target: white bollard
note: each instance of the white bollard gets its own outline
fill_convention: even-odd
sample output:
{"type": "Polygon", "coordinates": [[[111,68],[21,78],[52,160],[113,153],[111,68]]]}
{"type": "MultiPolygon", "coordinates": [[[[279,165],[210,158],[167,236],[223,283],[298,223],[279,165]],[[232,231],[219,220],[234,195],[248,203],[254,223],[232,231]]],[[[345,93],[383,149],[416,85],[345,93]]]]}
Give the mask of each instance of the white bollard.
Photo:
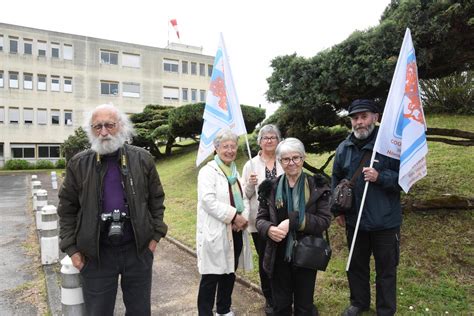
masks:
{"type": "Polygon", "coordinates": [[[32,175],[31,178],[31,190],[33,190],[33,181],[37,181],[37,175],[32,175]]]}
{"type": "Polygon", "coordinates": [[[41,230],[40,234],[41,256],[41,261],[43,265],[50,264],[58,262],[59,258],[59,249],[58,226],[58,221],[57,210],[55,206],[51,205],[47,205],[42,207],[41,214],[41,230]]]}
{"type": "Polygon", "coordinates": [[[85,315],[85,307],[79,270],[73,266],[71,258],[67,255],[61,260],[62,267],[61,270],[62,279],[61,284],[61,295],[62,311],[62,315],[68,316],[85,315]]]}
{"type": "Polygon", "coordinates": [[[35,180],[36,181],[32,181],[32,196],[34,196],[37,192],[40,188],[41,190],[41,181],[35,180]]]}
{"type": "Polygon", "coordinates": [[[38,189],[35,196],[36,198],[36,202],[34,198],[33,198],[35,210],[36,212],[36,226],[38,230],[42,230],[42,224],[41,211],[43,207],[47,205],[48,199],[47,191],[42,189],[38,189]]]}
{"type": "Polygon", "coordinates": [[[57,176],[55,171],[52,171],[51,174],[51,179],[52,187],[54,190],[58,189],[57,176]]]}

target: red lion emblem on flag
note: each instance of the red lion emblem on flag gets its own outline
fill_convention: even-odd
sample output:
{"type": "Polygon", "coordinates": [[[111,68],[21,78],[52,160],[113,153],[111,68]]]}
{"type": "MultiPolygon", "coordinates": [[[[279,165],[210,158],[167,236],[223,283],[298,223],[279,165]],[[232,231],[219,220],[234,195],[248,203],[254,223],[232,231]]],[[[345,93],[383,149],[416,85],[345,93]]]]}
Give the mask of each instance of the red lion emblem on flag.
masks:
{"type": "Polygon", "coordinates": [[[408,62],[406,72],[405,94],[409,101],[407,106],[409,113],[404,113],[404,117],[410,119],[414,120],[422,124],[425,124],[419,94],[417,75],[416,62],[408,62]]]}
{"type": "Polygon", "coordinates": [[[227,111],[227,99],[225,86],[225,82],[222,77],[217,78],[211,82],[210,86],[210,90],[213,94],[214,95],[219,98],[218,105],[222,110],[227,111]]]}

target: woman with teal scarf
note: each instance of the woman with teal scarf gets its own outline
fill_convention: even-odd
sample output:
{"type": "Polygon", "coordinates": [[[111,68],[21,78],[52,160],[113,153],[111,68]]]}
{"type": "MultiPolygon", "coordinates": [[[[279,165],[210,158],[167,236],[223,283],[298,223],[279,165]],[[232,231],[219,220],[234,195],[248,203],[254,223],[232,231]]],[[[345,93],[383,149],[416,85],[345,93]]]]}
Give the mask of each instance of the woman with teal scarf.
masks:
{"type": "Polygon", "coordinates": [[[294,241],[305,235],[313,235],[320,236],[329,227],[331,220],[331,214],[329,205],[330,189],[323,176],[311,176],[302,172],[303,163],[306,156],[303,143],[295,138],[287,138],[279,144],[276,150],[276,155],[284,170],[284,174],[273,180],[268,180],[262,183],[259,188],[259,208],[256,225],[260,235],[268,240],[264,257],[263,268],[272,280],[271,284],[272,288],[274,308],[274,315],[317,315],[318,311],[313,302],[316,279],[316,270],[294,267],[291,262],[294,241]]]}
{"type": "Polygon", "coordinates": [[[199,273],[201,274],[198,297],[198,314],[206,316],[214,315],[212,312],[217,292],[216,309],[216,315],[233,315],[231,308],[231,297],[235,281],[235,271],[239,265],[246,270],[252,269],[252,256],[250,249],[248,234],[246,230],[248,223],[248,213],[244,208],[242,191],[239,181],[239,175],[234,161],[236,157],[238,145],[238,137],[229,130],[222,130],[215,136],[214,143],[216,154],[213,159],[199,170],[198,181],[198,196],[196,242],[196,248],[199,273]]]}

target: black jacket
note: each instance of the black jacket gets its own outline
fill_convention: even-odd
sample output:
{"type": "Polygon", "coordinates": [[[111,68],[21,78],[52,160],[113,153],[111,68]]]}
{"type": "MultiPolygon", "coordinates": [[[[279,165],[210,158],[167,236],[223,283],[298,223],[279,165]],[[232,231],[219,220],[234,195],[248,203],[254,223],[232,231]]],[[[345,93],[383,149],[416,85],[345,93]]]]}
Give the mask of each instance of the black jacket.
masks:
{"type": "MultiPolygon", "coordinates": [[[[76,155],[68,162],[66,176],[59,193],[59,203],[58,210],[60,229],[60,248],[70,256],[79,251],[89,257],[99,257],[99,250],[100,224],[102,183],[106,170],[105,164],[97,160],[96,152],[87,150],[76,155]]],[[[126,168],[122,167],[122,175],[127,201],[129,205],[130,219],[133,228],[136,245],[138,253],[143,253],[152,239],[159,241],[161,237],[166,236],[167,226],[163,221],[164,211],[164,192],[152,156],[144,149],[125,144],[119,151],[119,158],[124,154],[126,158],[126,168]]]]}
{"type": "MultiPolygon", "coordinates": [[[[277,212],[280,211],[287,212],[286,208],[278,210],[275,204],[275,197],[278,184],[281,176],[271,180],[266,180],[259,186],[259,199],[260,203],[256,221],[256,225],[258,232],[263,238],[267,240],[263,262],[263,267],[266,273],[272,278],[273,270],[275,264],[277,248],[279,244],[286,242],[286,238],[278,244],[268,237],[268,231],[271,226],[277,226],[279,223],[277,212]]],[[[330,196],[330,189],[325,180],[320,176],[311,176],[307,175],[310,192],[310,196],[305,207],[305,225],[304,230],[300,233],[320,236],[330,225],[332,216],[330,210],[329,204],[330,196]]],[[[299,214],[296,212],[292,212],[289,217],[290,223],[290,229],[298,226],[298,216],[290,216],[299,214]]]]}
{"type": "MultiPolygon", "coordinates": [[[[398,185],[399,165],[399,161],[377,153],[375,157],[375,161],[373,166],[379,173],[377,181],[369,184],[360,224],[360,229],[364,231],[374,231],[392,228],[400,226],[402,221],[401,213],[400,194],[401,187],[398,185]]],[[[373,149],[376,137],[360,149],[351,141],[351,135],[337,147],[332,174],[332,188],[333,190],[342,179],[350,179],[358,167],[364,153],[373,149]]],[[[365,182],[361,174],[357,179],[355,184],[353,205],[352,209],[345,213],[346,224],[350,226],[355,227],[364,189],[365,182]]],[[[338,216],[339,210],[333,209],[334,214],[338,216]]],[[[370,165],[370,160],[365,163],[366,168],[370,165]]],[[[377,133],[377,129],[372,133],[377,133]]]]}

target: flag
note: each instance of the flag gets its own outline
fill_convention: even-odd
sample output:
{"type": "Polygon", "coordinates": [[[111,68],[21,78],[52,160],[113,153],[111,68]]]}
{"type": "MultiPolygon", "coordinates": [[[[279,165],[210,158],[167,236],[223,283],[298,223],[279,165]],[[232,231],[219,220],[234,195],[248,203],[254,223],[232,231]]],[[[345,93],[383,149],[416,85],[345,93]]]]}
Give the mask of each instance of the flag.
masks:
{"type": "Polygon", "coordinates": [[[204,119],[199,148],[196,163],[198,167],[214,150],[213,141],[216,135],[221,129],[226,128],[230,129],[237,135],[247,134],[240,106],[235,89],[230,66],[222,34],[220,34],[220,39],[216,55],[213,66],[209,90],[207,91],[205,108],[203,118],[204,119]]]}
{"type": "Polygon", "coordinates": [[[180,35],[178,29],[177,20],[175,19],[171,19],[170,22],[174,29],[175,29],[178,39],[180,39],[180,35]]]}
{"type": "Polygon", "coordinates": [[[426,123],[420,97],[415,52],[410,31],[407,27],[386,103],[384,112],[375,144],[374,150],[379,153],[392,158],[400,160],[399,180],[399,184],[406,193],[414,183],[427,175],[426,157],[428,150],[426,136],[426,123]]]}

